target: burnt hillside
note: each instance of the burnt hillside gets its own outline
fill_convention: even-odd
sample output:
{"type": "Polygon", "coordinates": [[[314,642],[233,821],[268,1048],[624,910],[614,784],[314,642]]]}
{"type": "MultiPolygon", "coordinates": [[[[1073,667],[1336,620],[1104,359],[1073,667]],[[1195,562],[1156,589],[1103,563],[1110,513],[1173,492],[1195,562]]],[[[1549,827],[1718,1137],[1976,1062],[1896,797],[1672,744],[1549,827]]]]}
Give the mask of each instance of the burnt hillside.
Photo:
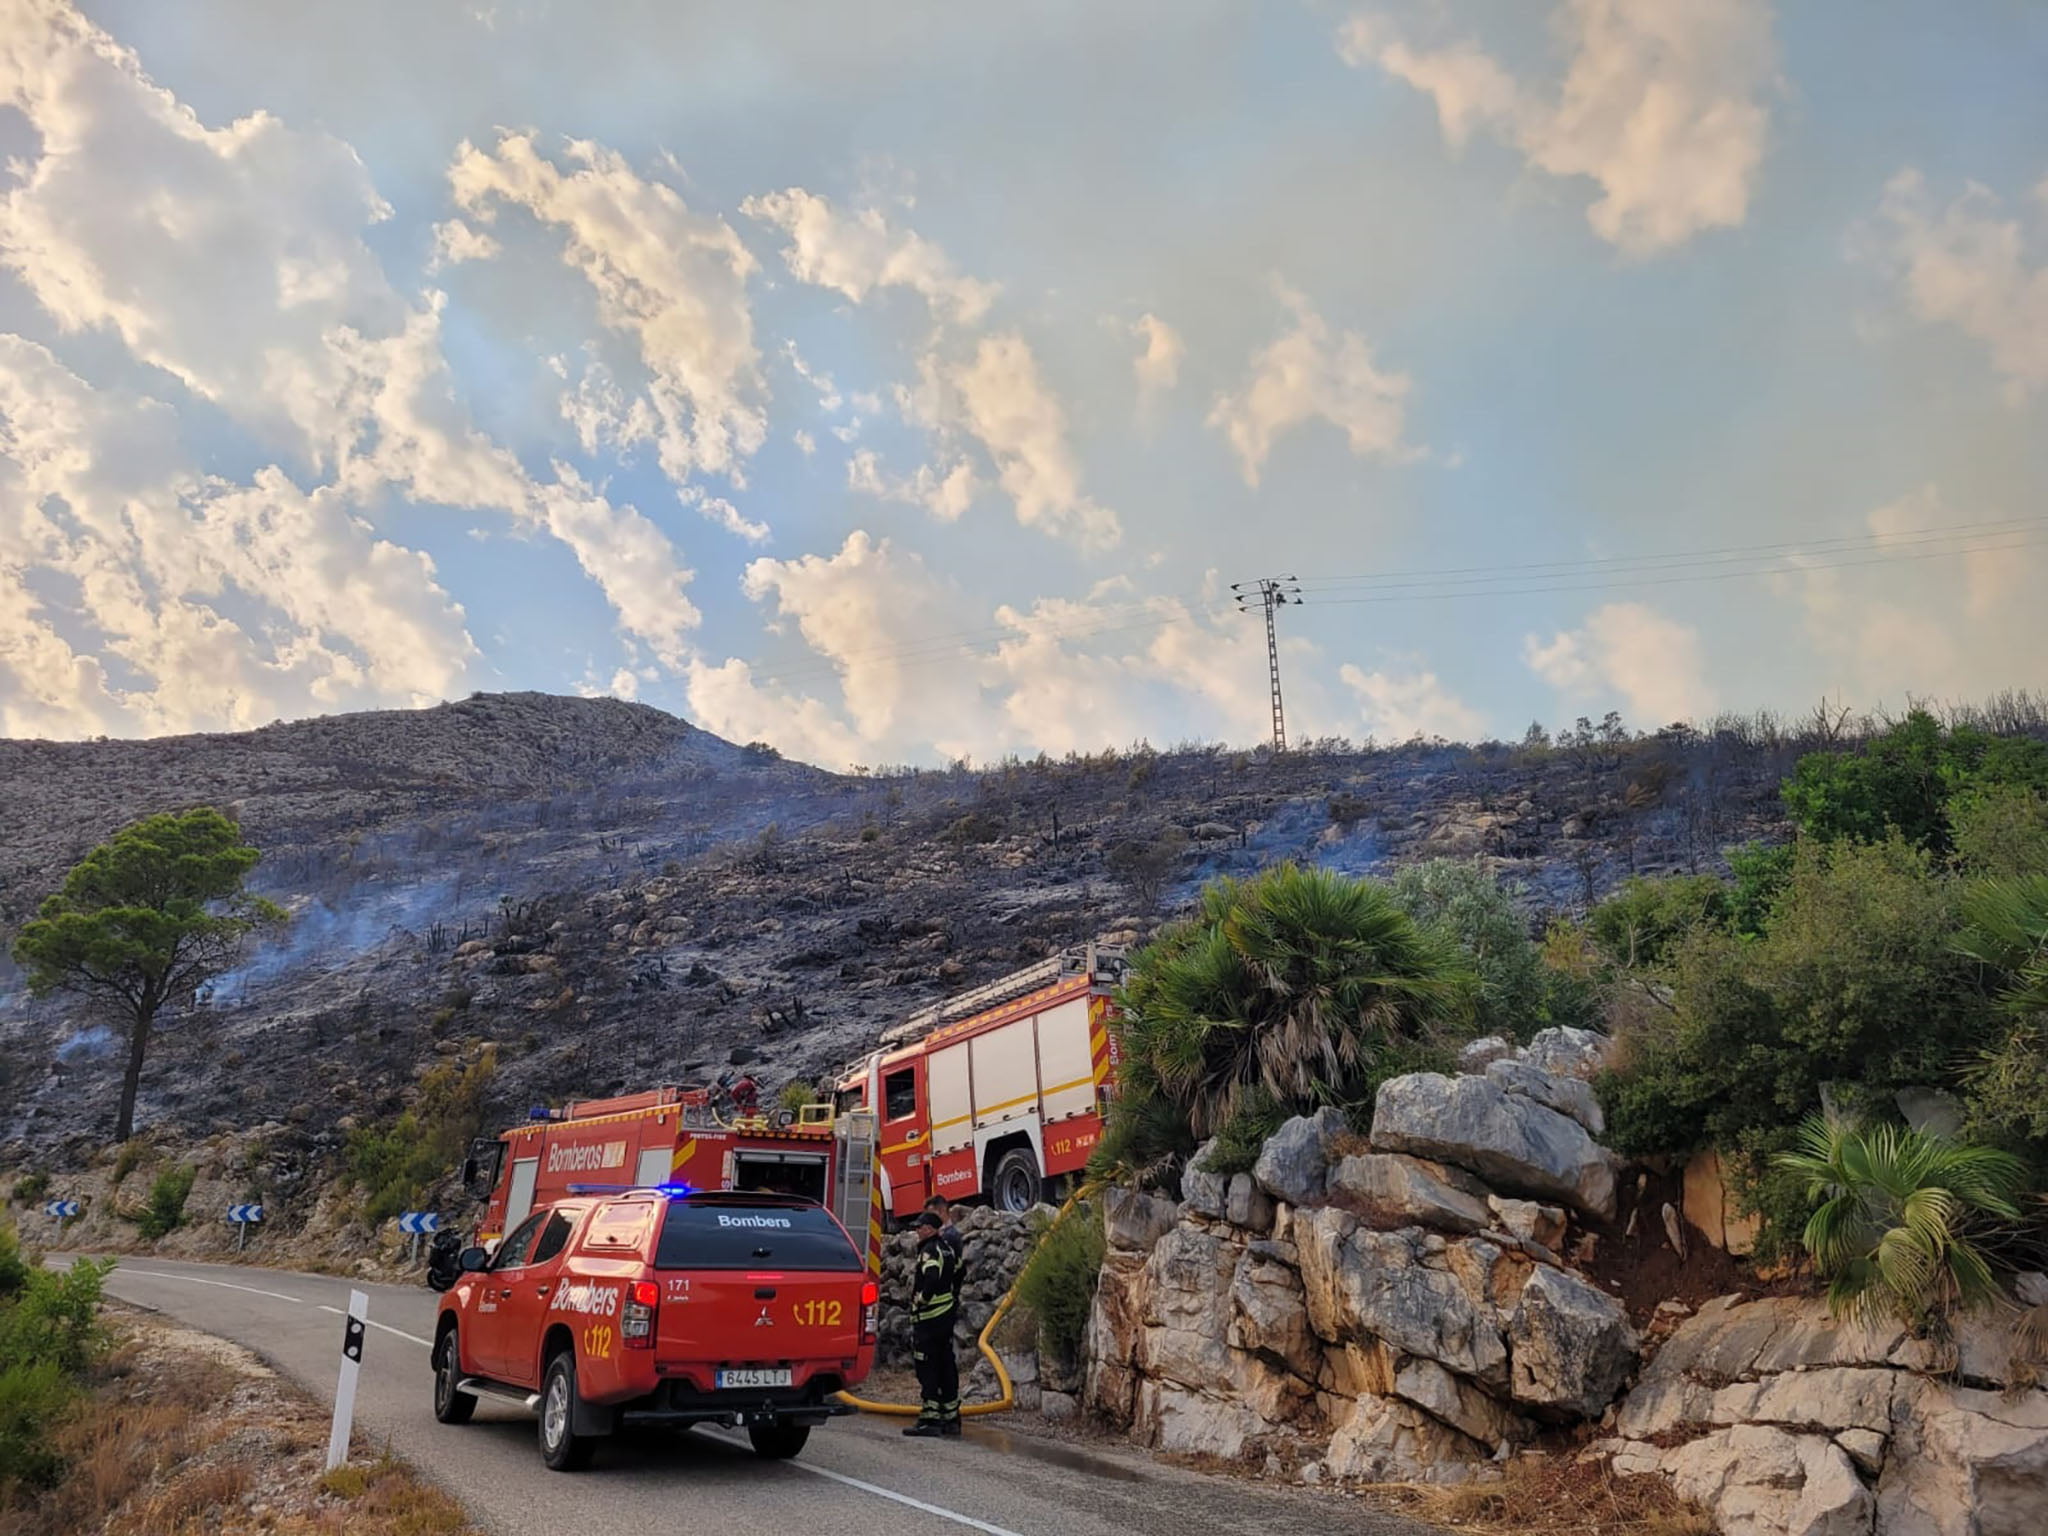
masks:
{"type": "MultiPolygon", "coordinates": [[[[1314,744],[1285,754],[1189,748],[860,778],[829,774],[726,742],[643,705],[507,694],[427,710],[332,717],[238,735],[81,744],[0,743],[12,795],[0,811],[7,904],[16,921],[79,853],[134,814],[210,800],[236,813],[266,854],[258,884],[294,913],[290,929],[164,1028],[144,1081],[140,1123],[180,1140],[276,1121],[311,1161],[329,1156],[348,1125],[393,1115],[426,1065],[497,1045],[496,1110],[510,1116],[541,1100],[685,1079],[751,1058],[770,1082],[825,1070],[922,1005],[1108,929],[1150,925],[1210,878],[1292,856],[1366,874],[1430,856],[1479,857],[1524,886],[1532,918],[1579,907],[1629,874],[1714,868],[1724,846],[1775,831],[1778,782],[1804,743],[1768,730],[1581,733],[1563,747],[1314,744]]],[[[83,1160],[105,1135],[117,1087],[111,1037],[58,1000],[32,1005],[0,969],[0,1164],[83,1160]]]]}

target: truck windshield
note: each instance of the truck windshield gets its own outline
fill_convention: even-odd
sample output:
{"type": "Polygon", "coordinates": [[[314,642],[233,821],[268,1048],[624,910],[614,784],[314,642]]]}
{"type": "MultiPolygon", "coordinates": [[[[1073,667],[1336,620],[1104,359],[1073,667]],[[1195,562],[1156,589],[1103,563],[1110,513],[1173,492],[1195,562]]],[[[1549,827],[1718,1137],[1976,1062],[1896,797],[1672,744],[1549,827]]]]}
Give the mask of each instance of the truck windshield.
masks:
{"type": "Polygon", "coordinates": [[[862,1259],[832,1218],[821,1208],[694,1206],[677,1200],[669,1203],[656,1254],[656,1268],[699,1270],[772,1268],[800,1271],[861,1269],[862,1259]]]}

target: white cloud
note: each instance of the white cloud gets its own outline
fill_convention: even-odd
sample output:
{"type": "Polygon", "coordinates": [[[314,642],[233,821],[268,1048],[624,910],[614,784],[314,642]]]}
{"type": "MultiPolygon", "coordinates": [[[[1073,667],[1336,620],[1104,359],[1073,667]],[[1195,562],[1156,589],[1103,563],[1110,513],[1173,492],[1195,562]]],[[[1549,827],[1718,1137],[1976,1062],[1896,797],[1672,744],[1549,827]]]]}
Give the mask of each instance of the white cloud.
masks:
{"type": "Polygon", "coordinates": [[[906,419],[936,431],[945,447],[963,435],[977,441],[989,455],[1002,488],[1011,498],[1019,522],[1068,539],[1089,551],[1113,547],[1122,537],[1117,513],[1098,504],[1082,490],[1080,468],[1068,440],[1065,406],[1043,378],[1028,343],[1014,332],[981,337],[967,361],[948,361],[935,352],[921,358],[918,384],[897,386],[896,403],[906,419]]]}
{"type": "Polygon", "coordinates": [[[2048,259],[2030,266],[2020,221],[2005,215],[2001,200],[1988,189],[1972,183],[1945,208],[1936,209],[1919,172],[1909,168],[1895,175],[1884,189],[1877,229],[1863,232],[1856,244],[1894,273],[1915,315],[1925,322],[1950,325],[1987,348],[1993,368],[2006,380],[2015,400],[2048,383],[2048,259]]]}
{"type": "Polygon", "coordinates": [[[1340,680],[1356,695],[1367,730],[1381,742],[1404,742],[1417,737],[1467,742],[1479,739],[1485,731],[1485,718],[1441,684],[1436,675],[1411,657],[1407,671],[1376,670],[1369,673],[1352,663],[1344,663],[1339,670],[1340,680]]]}
{"type": "Polygon", "coordinates": [[[791,433],[791,440],[805,457],[810,457],[815,454],[817,447],[816,441],[812,434],[803,429],[797,429],[791,433]]]}
{"type": "Polygon", "coordinates": [[[408,301],[391,287],[362,233],[389,213],[350,146],[260,112],[214,129],[145,77],[135,56],[59,0],[0,0],[0,99],[27,116],[40,145],[0,204],[0,255],[65,330],[102,329],[273,444],[334,479],[308,498],[362,505],[394,488],[418,502],[506,512],[525,525],[573,532],[572,548],[621,611],[657,623],[648,638],[670,643],[675,622],[635,596],[646,583],[676,587],[689,576],[664,539],[631,508],[613,508],[578,483],[537,484],[512,454],[475,429],[457,400],[441,341],[441,294],[408,301]],[[634,549],[640,564],[628,571],[595,547],[614,536],[634,549]]]}
{"type": "Polygon", "coordinates": [[[904,287],[921,294],[938,316],[971,325],[984,316],[997,289],[959,273],[943,249],[908,230],[892,229],[881,212],[871,208],[853,214],[835,209],[828,199],[798,187],[785,191],[747,198],[741,205],[745,215],[779,227],[791,238],[782,255],[791,273],[800,281],[837,291],[858,305],[875,287],[904,287]]]}
{"type": "Polygon", "coordinates": [[[1715,693],[1706,678],[1704,656],[1698,632],[1638,602],[1607,604],[1590,613],[1580,629],[1556,632],[1547,643],[1532,633],[1524,641],[1524,661],[1538,676],[1569,698],[1585,700],[1618,695],[1631,722],[1645,729],[1708,715],[1715,706],[1715,693]]]}
{"type": "Polygon", "coordinates": [[[499,242],[487,233],[476,229],[462,220],[454,219],[433,225],[434,243],[428,266],[429,272],[471,261],[493,259],[501,253],[499,242]]]}
{"type": "Polygon", "coordinates": [[[448,174],[457,205],[484,223],[494,221],[501,205],[518,207],[564,235],[563,261],[591,284],[603,325],[634,342],[649,374],[648,398],[659,421],[657,440],[661,468],[679,488],[698,472],[717,473],[743,485],[743,460],[761,447],[766,435],[765,394],[746,287],[755,262],[724,219],[692,211],[670,187],[640,177],[617,152],[587,141],[569,141],[565,155],[575,169],[565,173],[540,154],[531,135],[505,132],[491,150],[463,143],[448,174]]]}
{"type": "Polygon", "coordinates": [[[1339,52],[1354,66],[1374,65],[1434,98],[1445,139],[1456,149],[1482,129],[1518,149],[1532,167],[1559,177],[1585,176],[1602,189],[1586,213],[1595,233],[1629,255],[1646,256],[1677,246],[1703,230],[1743,224],[1766,148],[1770,114],[1761,99],[1772,84],[1776,65],[1770,13],[1766,0],[1567,0],[1553,13],[1552,30],[1570,63],[1555,96],[1520,81],[1469,38],[1433,47],[1411,45],[1394,24],[1373,12],[1354,17],[1339,31],[1339,52]]]}
{"type": "Polygon", "coordinates": [[[817,392],[821,410],[828,414],[837,412],[844,401],[830,375],[815,369],[806,362],[794,341],[784,341],[785,352],[795,372],[817,392]]]}
{"type": "Polygon", "coordinates": [[[1130,331],[1143,342],[1143,348],[1134,359],[1133,367],[1142,399],[1173,388],[1178,381],[1179,369],[1185,350],[1183,339],[1169,324],[1149,312],[1139,317],[1130,331]]]}
{"type": "Polygon", "coordinates": [[[1352,453],[1398,461],[1415,458],[1420,451],[1404,443],[1406,399],[1412,384],[1406,374],[1381,372],[1374,364],[1370,347],[1362,336],[1348,331],[1336,336],[1303,296],[1281,285],[1277,292],[1296,324],[1252,359],[1250,375],[1239,392],[1218,396],[1207,423],[1224,434],[1237,454],[1246,483],[1255,488],[1276,438],[1313,419],[1324,419],[1343,430],[1352,453]]]}
{"type": "Polygon", "coordinates": [[[928,465],[921,465],[912,477],[889,476],[872,450],[861,449],[848,460],[848,483],[851,488],[882,499],[917,505],[944,521],[957,521],[971,505],[979,484],[971,463],[962,458],[941,472],[928,465]]]}
{"type": "Polygon", "coordinates": [[[438,584],[432,559],[375,535],[333,486],[305,492],[274,466],[239,485],[203,476],[184,458],[169,409],[157,401],[92,389],[35,342],[0,335],[0,733],[172,730],[257,725],[278,715],[382,704],[428,703],[457,691],[475,654],[461,610],[438,584]],[[65,631],[97,654],[82,657],[65,631]]]}

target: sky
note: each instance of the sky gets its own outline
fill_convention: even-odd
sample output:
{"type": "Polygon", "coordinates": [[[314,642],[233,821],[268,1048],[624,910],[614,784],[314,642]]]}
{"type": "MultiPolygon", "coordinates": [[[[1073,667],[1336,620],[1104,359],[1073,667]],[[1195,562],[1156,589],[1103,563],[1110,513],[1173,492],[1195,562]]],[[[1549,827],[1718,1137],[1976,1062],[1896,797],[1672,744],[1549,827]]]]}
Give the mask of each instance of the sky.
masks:
{"type": "Polygon", "coordinates": [[[1291,576],[1301,595],[1277,614],[1289,736],[1505,738],[1613,710],[1639,729],[1732,712],[1964,699],[2040,683],[2048,413],[2048,12],[2026,0],[1408,0],[1095,0],[738,6],[659,0],[361,0],[345,8],[239,0],[0,0],[0,737],[148,736],[524,688],[634,698],[833,768],[1269,736],[1266,633],[1231,585],[1291,576]]]}

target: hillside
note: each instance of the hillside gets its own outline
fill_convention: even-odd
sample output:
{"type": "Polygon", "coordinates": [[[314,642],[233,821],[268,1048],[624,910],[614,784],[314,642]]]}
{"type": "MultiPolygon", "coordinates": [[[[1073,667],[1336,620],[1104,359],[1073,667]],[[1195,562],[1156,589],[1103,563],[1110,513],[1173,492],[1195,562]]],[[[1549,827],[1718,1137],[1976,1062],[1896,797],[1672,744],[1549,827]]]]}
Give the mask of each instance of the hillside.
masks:
{"type": "MultiPolygon", "coordinates": [[[[919,1006],[1108,929],[1147,926],[1210,877],[1294,856],[1364,873],[1431,856],[1478,857],[1523,886],[1531,920],[1579,907],[1629,874],[1715,867],[1720,849],[1777,827],[1776,787],[1799,743],[1759,732],[1582,735],[1560,748],[1314,745],[1280,756],[1213,749],[1126,753],[884,777],[840,777],[731,744],[643,705],[526,695],[481,696],[435,709],[329,717],[242,734],[125,742],[0,744],[12,794],[0,812],[7,910],[18,921],[75,857],[133,815],[205,801],[225,806],[266,854],[257,883],[294,914],[290,928],[162,1033],[144,1080],[139,1123],[176,1142],[272,1123],[268,1151],[292,1184],[331,1165],[346,1128],[394,1115],[424,1067],[496,1046],[493,1118],[550,1098],[690,1078],[746,1058],[771,1082],[827,1070],[919,1006]]],[[[60,1001],[29,1004],[11,971],[0,973],[0,1165],[79,1165],[101,1146],[115,1100],[111,1037],[60,1001]]]]}

